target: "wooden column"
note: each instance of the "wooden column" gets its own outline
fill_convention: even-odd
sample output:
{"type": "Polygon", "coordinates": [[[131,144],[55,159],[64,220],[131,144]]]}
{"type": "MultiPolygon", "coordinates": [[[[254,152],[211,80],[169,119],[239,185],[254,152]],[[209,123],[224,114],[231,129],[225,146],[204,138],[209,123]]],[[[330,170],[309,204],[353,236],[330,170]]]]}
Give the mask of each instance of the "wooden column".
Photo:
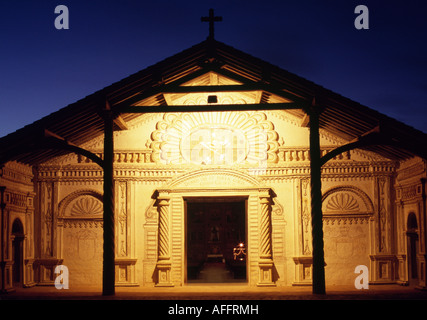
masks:
{"type": "Polygon", "coordinates": [[[313,283],[312,292],[315,294],[325,294],[325,282],[324,259],[323,225],[322,214],[322,203],[321,180],[321,160],[319,126],[319,111],[313,106],[310,111],[310,155],[311,159],[310,163],[311,185],[311,204],[312,226],[313,262],[313,283]]]}
{"type": "Polygon", "coordinates": [[[113,127],[113,115],[107,102],[104,112],[104,175],[103,180],[104,185],[103,204],[104,209],[103,218],[103,250],[103,295],[115,295],[115,244],[114,239],[115,235],[114,224],[114,185],[113,168],[114,150],[113,127]]]}
{"type": "Polygon", "coordinates": [[[5,247],[4,234],[5,230],[4,225],[4,213],[6,205],[5,206],[4,199],[4,194],[6,187],[2,186],[0,186],[0,209],[1,217],[0,215],[1,222],[0,220],[1,236],[0,242],[1,256],[1,284],[2,282],[1,292],[6,292],[6,285],[5,266],[5,253],[4,249],[5,247]]]}

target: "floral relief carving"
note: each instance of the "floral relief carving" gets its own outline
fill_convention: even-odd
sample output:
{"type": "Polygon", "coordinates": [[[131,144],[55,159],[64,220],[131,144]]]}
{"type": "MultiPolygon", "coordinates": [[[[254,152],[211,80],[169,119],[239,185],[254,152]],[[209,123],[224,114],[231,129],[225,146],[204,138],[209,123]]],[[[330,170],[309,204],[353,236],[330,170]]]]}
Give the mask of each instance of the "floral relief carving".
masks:
{"type": "Polygon", "coordinates": [[[250,163],[273,162],[278,162],[279,137],[271,121],[267,120],[266,114],[262,112],[199,112],[201,113],[165,114],[162,120],[157,123],[156,129],[151,136],[152,160],[157,163],[176,164],[186,163],[205,164],[231,164],[245,161],[250,163]]]}

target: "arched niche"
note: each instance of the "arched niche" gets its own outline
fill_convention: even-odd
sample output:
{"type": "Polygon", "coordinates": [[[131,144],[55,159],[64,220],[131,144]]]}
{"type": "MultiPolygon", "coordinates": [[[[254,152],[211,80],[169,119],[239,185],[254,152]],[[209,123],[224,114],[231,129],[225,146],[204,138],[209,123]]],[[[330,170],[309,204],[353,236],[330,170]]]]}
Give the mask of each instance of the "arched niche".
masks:
{"type": "Polygon", "coordinates": [[[24,232],[24,228],[23,224],[19,218],[15,218],[12,224],[11,232],[12,244],[12,259],[13,263],[12,268],[12,278],[14,286],[18,285],[22,285],[24,280],[23,278],[24,268],[24,239],[25,237],[24,232]]]}
{"type": "Polygon", "coordinates": [[[72,193],[67,196],[60,202],[59,207],[59,218],[84,218],[89,219],[94,218],[98,218],[102,217],[103,211],[103,198],[102,194],[94,190],[80,190],[72,193]]]}
{"type": "Polygon", "coordinates": [[[409,232],[416,233],[418,229],[418,226],[416,214],[414,212],[410,212],[408,215],[406,224],[407,232],[409,232]]]}
{"type": "Polygon", "coordinates": [[[368,195],[365,192],[358,188],[353,186],[339,186],[330,189],[323,194],[322,201],[323,205],[322,210],[325,216],[331,215],[335,215],[339,214],[344,215],[356,214],[361,215],[372,215],[374,211],[374,207],[372,202],[368,195]]]}

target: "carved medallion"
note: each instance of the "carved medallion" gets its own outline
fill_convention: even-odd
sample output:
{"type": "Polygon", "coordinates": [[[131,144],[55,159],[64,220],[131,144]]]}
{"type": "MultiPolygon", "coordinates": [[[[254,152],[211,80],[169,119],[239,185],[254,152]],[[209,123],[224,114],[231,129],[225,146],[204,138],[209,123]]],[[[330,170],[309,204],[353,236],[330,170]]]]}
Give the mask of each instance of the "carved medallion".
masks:
{"type": "Polygon", "coordinates": [[[162,120],[157,123],[156,130],[152,133],[152,137],[153,161],[168,164],[180,164],[187,163],[200,164],[231,165],[245,161],[251,163],[262,165],[268,162],[278,162],[278,135],[272,123],[268,121],[265,113],[261,112],[199,112],[201,113],[165,114],[162,120]]]}

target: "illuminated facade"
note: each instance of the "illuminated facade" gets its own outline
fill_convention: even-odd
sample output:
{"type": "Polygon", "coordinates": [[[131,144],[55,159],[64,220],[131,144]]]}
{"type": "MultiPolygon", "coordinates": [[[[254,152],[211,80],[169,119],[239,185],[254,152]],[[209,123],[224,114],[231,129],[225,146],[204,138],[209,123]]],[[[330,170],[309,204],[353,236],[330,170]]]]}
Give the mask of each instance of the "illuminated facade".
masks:
{"type": "Polygon", "coordinates": [[[233,282],[246,283],[249,287],[311,285],[313,262],[310,174],[310,140],[309,119],[302,105],[315,97],[324,110],[320,115],[320,142],[322,155],[368,134],[386,132],[386,136],[403,142],[400,147],[373,144],[339,153],[322,166],[322,203],[326,284],[354,284],[356,265],[367,265],[371,284],[413,284],[425,288],[426,166],[423,153],[424,134],[337,95],[296,76],[212,39],[201,43],[96,93],[2,139],[0,187],[2,191],[2,288],[7,291],[17,286],[54,285],[56,265],[68,266],[70,286],[101,286],[103,281],[104,173],[96,159],[104,160],[103,108],[107,99],[112,110],[130,107],[114,118],[114,245],[116,286],[184,286],[192,283],[233,282]],[[269,107],[301,102],[301,108],[283,109],[269,107]],[[136,108],[146,108],[147,112],[131,113],[136,108]],[[61,150],[60,143],[67,143],[68,151],[61,150]],[[75,146],[88,153],[71,150],[75,146]]]}

